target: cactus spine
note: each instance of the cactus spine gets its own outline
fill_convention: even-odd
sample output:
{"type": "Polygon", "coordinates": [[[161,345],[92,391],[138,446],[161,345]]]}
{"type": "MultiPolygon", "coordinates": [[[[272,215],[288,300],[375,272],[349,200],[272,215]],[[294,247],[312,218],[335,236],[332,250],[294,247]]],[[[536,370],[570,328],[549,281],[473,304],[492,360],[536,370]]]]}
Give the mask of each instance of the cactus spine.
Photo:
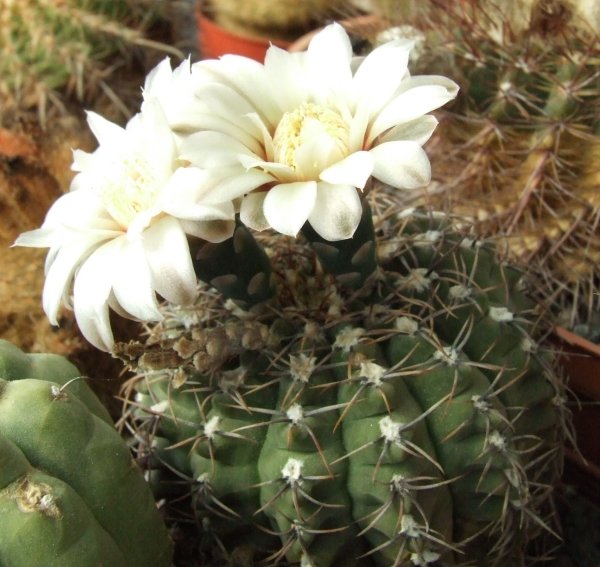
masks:
{"type": "MultiPolygon", "coordinates": [[[[431,147],[437,158],[436,183],[425,198],[428,203],[465,216],[481,235],[500,237],[499,250],[516,262],[533,267],[541,297],[552,300],[565,325],[591,324],[599,307],[598,284],[600,259],[598,177],[596,163],[599,150],[600,86],[596,67],[600,51],[597,17],[586,2],[484,2],[472,0],[443,7],[434,0],[406,15],[402,22],[414,25],[425,36],[415,67],[452,75],[462,87],[455,104],[447,110],[437,141],[431,147]]],[[[394,19],[394,9],[388,5],[387,15],[394,19]]]]}

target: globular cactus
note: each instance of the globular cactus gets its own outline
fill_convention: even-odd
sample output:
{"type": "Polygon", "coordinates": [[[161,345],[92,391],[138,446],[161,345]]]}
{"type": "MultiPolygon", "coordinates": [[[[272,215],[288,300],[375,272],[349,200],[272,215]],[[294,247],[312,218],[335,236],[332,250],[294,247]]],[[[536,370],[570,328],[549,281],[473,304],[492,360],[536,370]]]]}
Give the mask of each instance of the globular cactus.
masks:
{"type": "Polygon", "coordinates": [[[168,567],[171,563],[171,544],[149,489],[127,446],[113,426],[107,412],[81,378],[77,369],[62,357],[46,354],[26,354],[6,341],[0,341],[0,516],[0,564],[10,567],[87,567],[99,565],[106,567],[168,567]]]}
{"type": "MultiPolygon", "coordinates": [[[[428,215],[418,211],[398,212],[397,200],[372,192],[379,266],[365,283],[366,266],[374,261],[373,241],[360,242],[369,208],[353,240],[338,243],[325,242],[306,232],[322,262],[337,278],[324,274],[306,241],[260,236],[273,265],[274,301],[245,311],[205,286],[196,307],[164,306],[164,321],[150,328],[147,343],[120,343],[114,351],[138,373],[128,384],[129,416],[140,453],[149,455],[158,491],[188,490],[191,508],[183,511],[198,522],[207,565],[240,561],[322,567],[333,565],[528,565],[545,554],[535,544],[556,531],[551,491],[560,474],[566,414],[562,384],[552,370],[552,355],[540,342],[547,330],[540,307],[527,296],[520,271],[496,261],[493,245],[457,233],[446,215],[428,215]]],[[[241,259],[248,256],[242,231],[235,234],[233,248],[241,259]]]]}
{"type": "Polygon", "coordinates": [[[533,268],[540,296],[552,300],[565,325],[590,324],[599,308],[600,244],[598,225],[600,218],[599,182],[597,161],[600,150],[600,80],[596,69],[600,50],[598,11],[591,2],[503,0],[494,2],[475,0],[450,4],[433,0],[408,9],[400,2],[387,2],[385,14],[393,21],[414,26],[413,32],[422,35],[414,68],[450,74],[462,87],[455,103],[444,112],[444,127],[438,130],[437,139],[430,147],[436,160],[435,185],[429,188],[425,202],[465,216],[480,235],[499,235],[502,253],[507,252],[513,261],[533,268]]]}
{"type": "Polygon", "coordinates": [[[63,108],[64,100],[60,96],[66,92],[88,105],[102,94],[118,108],[128,113],[121,98],[131,98],[131,94],[124,95],[126,89],[111,88],[105,78],[113,71],[115,62],[109,58],[119,53],[121,66],[137,50],[150,48],[179,54],[177,50],[149,39],[146,35],[147,29],[158,13],[151,1],[143,1],[51,0],[0,0],[0,46],[2,50],[0,65],[0,94],[4,103],[0,119],[11,120],[15,112],[38,109],[43,123],[49,107],[63,108]]]}

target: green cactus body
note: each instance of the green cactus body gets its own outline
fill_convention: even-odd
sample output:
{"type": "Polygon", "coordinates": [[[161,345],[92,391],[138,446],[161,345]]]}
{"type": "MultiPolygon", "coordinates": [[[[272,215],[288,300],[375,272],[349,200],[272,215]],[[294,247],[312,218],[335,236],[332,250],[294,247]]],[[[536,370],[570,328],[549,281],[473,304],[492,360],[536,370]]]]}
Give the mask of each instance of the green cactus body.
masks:
{"type": "Polygon", "coordinates": [[[42,354],[28,355],[3,340],[0,344],[0,516],[0,564],[7,567],[67,566],[142,567],[171,565],[171,550],[166,531],[141,472],[133,461],[128,448],[112,425],[107,412],[81,379],[76,368],[60,356],[42,354]]]}
{"type": "Polygon", "coordinates": [[[564,412],[561,384],[552,371],[551,357],[537,343],[544,330],[537,307],[523,292],[520,272],[496,262],[493,246],[466,238],[451,229],[447,218],[418,214],[393,216],[385,199],[376,203],[380,269],[362,287],[342,290],[317,267],[306,244],[279,238],[265,240],[272,260],[277,301],[256,312],[243,311],[208,291],[189,309],[165,307],[165,321],[152,328],[147,344],[120,344],[117,351],[139,374],[128,386],[140,452],[150,452],[157,471],[174,471],[187,480],[193,508],[208,546],[207,562],[226,564],[243,551],[253,550],[255,560],[304,566],[361,565],[512,565],[525,565],[528,541],[554,528],[549,490],[560,474],[564,412]],[[227,352],[222,350],[222,336],[230,337],[227,352]]]}

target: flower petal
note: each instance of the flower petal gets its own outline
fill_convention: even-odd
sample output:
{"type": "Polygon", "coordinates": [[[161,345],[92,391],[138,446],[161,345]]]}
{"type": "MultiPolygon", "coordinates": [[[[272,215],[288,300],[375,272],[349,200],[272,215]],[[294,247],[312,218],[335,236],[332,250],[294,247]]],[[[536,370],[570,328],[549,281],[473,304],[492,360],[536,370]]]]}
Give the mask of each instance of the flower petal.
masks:
{"type": "Polygon", "coordinates": [[[120,246],[113,260],[112,272],[113,276],[113,289],[116,299],[126,312],[134,318],[144,321],[150,321],[162,319],[152,285],[152,277],[143,245],[142,237],[137,236],[132,238],[124,237],[118,240],[120,246]]]}
{"type": "Polygon", "coordinates": [[[269,83],[278,85],[277,94],[277,101],[283,112],[289,111],[295,108],[308,98],[307,82],[305,79],[305,74],[304,63],[305,55],[301,53],[291,53],[272,44],[267,51],[264,64],[265,68],[266,78],[269,83]]]}
{"type": "Polygon", "coordinates": [[[405,76],[408,67],[409,53],[414,44],[411,40],[399,39],[383,44],[375,49],[362,60],[354,75],[353,84],[357,105],[367,105],[371,116],[379,111],[384,104],[388,102],[400,85],[405,76]]]}
{"type": "Polygon", "coordinates": [[[413,120],[438,108],[454,98],[458,91],[458,86],[452,80],[439,76],[419,76],[405,79],[402,84],[400,93],[387,105],[381,111],[372,124],[367,142],[369,146],[375,138],[389,129],[401,123],[413,120]]]}
{"type": "Polygon", "coordinates": [[[154,289],[164,298],[173,303],[181,305],[188,305],[193,301],[196,295],[196,278],[185,233],[177,220],[171,217],[165,217],[150,227],[143,235],[143,246],[150,270],[154,289]]]}
{"type": "MultiPolygon", "coordinates": [[[[281,112],[276,100],[274,91],[269,82],[265,80],[265,73],[264,66],[256,61],[237,55],[224,55],[218,60],[202,60],[192,65],[192,75],[198,85],[203,85],[207,82],[217,81],[227,85],[246,98],[257,112],[267,121],[270,127],[274,127],[280,118],[281,112]]],[[[211,100],[206,101],[210,104],[211,100]]]]}
{"type": "Polygon", "coordinates": [[[261,231],[269,228],[270,225],[265,217],[263,209],[265,199],[267,192],[262,191],[248,194],[242,200],[240,211],[240,220],[248,227],[257,231],[261,231]]]}
{"type": "Polygon", "coordinates": [[[186,234],[214,243],[223,242],[232,236],[235,226],[235,221],[223,221],[219,220],[207,221],[198,221],[180,220],[181,225],[186,234]]]}
{"type": "Polygon", "coordinates": [[[119,145],[123,142],[125,134],[125,130],[118,125],[110,121],[98,114],[92,111],[87,111],[87,121],[89,126],[100,145],[114,146],[119,145]]]}
{"type": "Polygon", "coordinates": [[[270,175],[272,180],[287,181],[291,181],[296,177],[294,169],[290,166],[284,164],[273,162],[268,162],[260,159],[254,156],[238,155],[239,163],[248,170],[256,168],[270,175]]]}
{"type": "Polygon", "coordinates": [[[433,133],[438,124],[438,120],[432,115],[426,115],[413,120],[399,125],[393,128],[380,137],[380,143],[394,141],[413,141],[417,143],[421,146],[427,142],[433,133]]]}
{"type": "MultiPolygon", "coordinates": [[[[193,220],[226,220],[233,219],[234,213],[232,201],[246,192],[246,186],[241,182],[236,185],[227,182],[231,176],[240,175],[241,167],[235,168],[234,173],[228,173],[232,170],[227,168],[223,178],[227,184],[226,188],[220,181],[220,176],[215,176],[213,171],[208,171],[193,167],[185,167],[176,170],[162,191],[157,206],[163,211],[177,218],[193,220]]],[[[252,179],[248,179],[246,184],[253,188],[252,179]]]]}
{"type": "Polygon", "coordinates": [[[93,238],[86,238],[71,239],[65,245],[61,246],[51,262],[47,267],[42,297],[43,309],[52,325],[58,325],[57,317],[62,299],[67,303],[71,283],[75,272],[78,267],[87,257],[93,249],[101,245],[101,241],[93,238]]]}
{"type": "Polygon", "coordinates": [[[324,102],[339,95],[343,98],[345,93],[351,92],[352,73],[350,66],[352,58],[352,47],[348,35],[342,26],[336,22],[327,26],[320,32],[313,37],[306,51],[306,67],[310,84],[310,89],[313,96],[318,102],[324,102]]]}
{"type": "Polygon", "coordinates": [[[268,191],[264,201],[264,214],[270,226],[279,232],[291,236],[296,236],[313,210],[317,193],[317,183],[313,181],[282,184],[274,187],[268,191]]]}
{"type": "Polygon", "coordinates": [[[74,284],[74,309],[79,328],[88,341],[101,350],[111,351],[114,340],[110,325],[108,307],[108,300],[111,290],[111,284],[110,277],[114,268],[114,253],[119,248],[118,241],[111,241],[96,250],[81,266],[76,276],[74,284]]]}
{"type": "Polygon", "coordinates": [[[381,144],[369,150],[375,161],[373,176],[385,183],[397,188],[410,189],[426,186],[431,180],[431,166],[426,153],[417,142],[407,141],[394,141],[381,144]]]}
{"type": "Polygon", "coordinates": [[[352,154],[341,161],[326,169],[320,175],[321,180],[331,184],[348,185],[363,189],[373,170],[374,164],[373,156],[369,152],[361,151],[352,154]]]}
{"type": "Polygon", "coordinates": [[[351,238],[359,224],[362,213],[362,205],[356,189],[353,185],[335,185],[322,182],[318,184],[317,197],[314,208],[308,219],[314,230],[323,238],[330,241],[336,241],[351,238]]]}
{"type": "Polygon", "coordinates": [[[199,131],[185,138],[182,142],[180,153],[180,158],[186,160],[199,167],[207,168],[227,166],[238,164],[240,155],[247,155],[255,157],[244,143],[229,135],[214,131],[199,131]]]}

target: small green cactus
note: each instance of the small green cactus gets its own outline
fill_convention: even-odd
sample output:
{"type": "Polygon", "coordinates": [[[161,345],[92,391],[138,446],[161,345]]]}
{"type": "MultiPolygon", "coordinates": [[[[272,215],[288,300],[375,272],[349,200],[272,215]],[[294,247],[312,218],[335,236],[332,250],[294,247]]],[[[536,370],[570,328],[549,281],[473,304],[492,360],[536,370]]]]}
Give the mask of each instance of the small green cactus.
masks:
{"type": "Polygon", "coordinates": [[[530,565],[531,541],[544,532],[555,533],[551,492],[560,473],[565,414],[562,384],[552,370],[552,355],[539,343],[546,331],[542,315],[523,289],[522,273],[495,260],[493,245],[457,234],[446,216],[429,216],[418,211],[399,213],[395,201],[378,196],[374,200],[379,265],[369,278],[353,278],[353,271],[366,275],[361,266],[372,264],[373,242],[359,235],[373,233],[368,207],[354,239],[337,243],[319,242],[306,232],[323,265],[338,276],[337,283],[317,266],[307,242],[260,236],[270,256],[275,299],[246,311],[205,288],[195,308],[164,307],[165,320],[151,328],[148,343],[119,344],[116,352],[138,373],[128,386],[131,419],[140,453],[149,454],[158,491],[187,484],[194,518],[198,518],[208,565],[226,564],[241,553],[263,563],[322,567],[340,565],[530,565]],[[160,484],[170,470],[178,472],[172,484],[160,484]]]}
{"type": "Polygon", "coordinates": [[[112,425],[109,415],[81,378],[77,369],[62,357],[46,354],[27,355],[6,341],[0,341],[0,517],[0,564],[9,567],[87,567],[98,565],[106,567],[169,567],[171,563],[171,546],[167,533],[148,488],[126,445],[112,425]]]}

